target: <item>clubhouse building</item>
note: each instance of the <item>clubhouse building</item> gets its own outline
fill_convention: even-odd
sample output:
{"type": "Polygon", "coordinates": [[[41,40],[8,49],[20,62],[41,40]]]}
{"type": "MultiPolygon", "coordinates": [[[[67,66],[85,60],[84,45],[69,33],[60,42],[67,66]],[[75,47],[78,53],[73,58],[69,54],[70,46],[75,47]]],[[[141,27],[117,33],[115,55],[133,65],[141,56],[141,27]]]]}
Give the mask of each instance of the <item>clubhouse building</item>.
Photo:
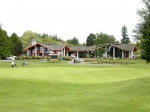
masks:
{"type": "MultiPolygon", "coordinates": [[[[64,57],[65,56],[69,56],[73,57],[73,56],[77,58],[85,58],[87,54],[88,56],[89,54],[90,59],[91,58],[97,57],[95,55],[95,49],[98,47],[94,46],[71,46],[69,47],[66,43],[54,44],[50,44],[36,43],[36,40],[33,39],[30,45],[24,48],[24,49],[27,53],[27,56],[47,56],[51,54],[53,54],[60,55],[64,57]]],[[[136,46],[135,44],[109,44],[109,45],[105,47],[107,49],[105,53],[103,55],[104,58],[109,58],[107,57],[116,58],[133,58],[135,50],[136,51],[137,51],[136,46]]]]}

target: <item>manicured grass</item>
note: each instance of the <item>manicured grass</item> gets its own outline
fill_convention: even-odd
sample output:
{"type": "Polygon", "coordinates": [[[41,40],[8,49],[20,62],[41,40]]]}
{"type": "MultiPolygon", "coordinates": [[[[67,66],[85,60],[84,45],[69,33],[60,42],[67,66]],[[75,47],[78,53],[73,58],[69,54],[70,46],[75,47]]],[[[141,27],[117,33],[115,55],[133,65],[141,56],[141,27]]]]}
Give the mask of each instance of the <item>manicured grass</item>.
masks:
{"type": "Polygon", "coordinates": [[[72,64],[68,64],[65,62],[55,63],[41,62],[37,60],[27,60],[28,66],[26,67],[21,67],[21,61],[16,61],[18,68],[11,68],[11,62],[0,62],[0,112],[148,112],[150,109],[150,64],[141,63],[137,62],[136,64],[124,65],[111,66],[93,65],[72,64]]]}

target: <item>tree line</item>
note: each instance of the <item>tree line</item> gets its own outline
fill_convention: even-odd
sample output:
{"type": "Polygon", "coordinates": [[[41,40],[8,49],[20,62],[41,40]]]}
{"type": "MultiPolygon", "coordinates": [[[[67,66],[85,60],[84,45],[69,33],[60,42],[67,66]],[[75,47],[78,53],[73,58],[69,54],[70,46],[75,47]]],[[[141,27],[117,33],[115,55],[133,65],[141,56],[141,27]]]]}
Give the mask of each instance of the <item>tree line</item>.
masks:
{"type": "Polygon", "coordinates": [[[6,34],[8,33],[0,27],[0,59],[4,59],[9,56],[13,54],[13,55],[17,55],[17,56],[23,53],[23,48],[22,43],[18,36],[16,35],[18,34],[13,33],[10,37],[6,34]]]}
{"type": "Polygon", "coordinates": [[[141,52],[140,51],[141,55],[141,58],[146,60],[148,64],[149,62],[150,64],[150,0],[142,0],[143,4],[144,4],[144,8],[141,9],[137,11],[137,13],[141,18],[141,19],[133,31],[135,33],[134,37],[135,35],[135,39],[137,42],[137,44],[141,52]]]}
{"type": "MultiPolygon", "coordinates": [[[[23,48],[31,44],[31,40],[34,39],[36,39],[37,43],[46,43],[44,44],[50,43],[59,44],[57,43],[65,42],[70,46],[87,46],[100,45],[108,43],[119,43],[119,41],[116,41],[115,37],[113,35],[109,35],[101,32],[101,33],[94,34],[90,33],[86,40],[86,43],[80,44],[78,38],[74,37],[65,41],[56,35],[50,35],[43,33],[44,34],[40,34],[30,31],[25,31],[21,37],[20,37],[15,33],[11,34],[11,36],[8,36],[7,32],[4,29],[3,31],[1,24],[0,26],[0,59],[3,59],[7,57],[7,56],[14,55],[18,56],[23,54],[23,48]]],[[[125,36],[127,36],[126,34],[125,36]]]]}

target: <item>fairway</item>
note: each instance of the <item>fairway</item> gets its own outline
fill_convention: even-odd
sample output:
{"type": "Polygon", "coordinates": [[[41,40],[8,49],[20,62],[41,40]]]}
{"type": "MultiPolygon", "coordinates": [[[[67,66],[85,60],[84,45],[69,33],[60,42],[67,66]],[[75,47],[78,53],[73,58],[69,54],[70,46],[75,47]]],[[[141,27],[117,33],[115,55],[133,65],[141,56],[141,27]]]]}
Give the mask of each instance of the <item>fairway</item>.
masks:
{"type": "Polygon", "coordinates": [[[9,62],[1,62],[0,65],[0,112],[148,112],[150,109],[150,64],[140,63],[128,65],[106,66],[101,65],[97,66],[89,65],[88,66],[79,64],[68,64],[64,62],[58,63],[53,63],[34,61],[28,61],[28,67],[21,67],[21,61],[16,61],[18,67],[12,69],[9,62]]]}

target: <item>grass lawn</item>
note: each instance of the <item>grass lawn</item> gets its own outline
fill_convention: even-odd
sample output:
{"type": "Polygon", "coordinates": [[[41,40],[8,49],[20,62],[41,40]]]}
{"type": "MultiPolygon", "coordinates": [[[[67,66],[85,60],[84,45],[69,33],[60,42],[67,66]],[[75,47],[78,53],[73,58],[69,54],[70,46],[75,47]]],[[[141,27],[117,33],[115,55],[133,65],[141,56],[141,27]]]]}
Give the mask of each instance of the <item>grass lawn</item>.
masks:
{"type": "Polygon", "coordinates": [[[65,62],[57,63],[41,62],[38,60],[27,60],[28,67],[21,67],[21,61],[15,61],[18,67],[14,68],[11,68],[11,62],[8,61],[4,62],[0,61],[0,112],[148,112],[150,109],[150,64],[146,64],[143,60],[142,64],[140,61],[134,61],[135,64],[124,65],[118,64],[117,66],[113,66],[88,64],[68,64],[65,62]]]}

